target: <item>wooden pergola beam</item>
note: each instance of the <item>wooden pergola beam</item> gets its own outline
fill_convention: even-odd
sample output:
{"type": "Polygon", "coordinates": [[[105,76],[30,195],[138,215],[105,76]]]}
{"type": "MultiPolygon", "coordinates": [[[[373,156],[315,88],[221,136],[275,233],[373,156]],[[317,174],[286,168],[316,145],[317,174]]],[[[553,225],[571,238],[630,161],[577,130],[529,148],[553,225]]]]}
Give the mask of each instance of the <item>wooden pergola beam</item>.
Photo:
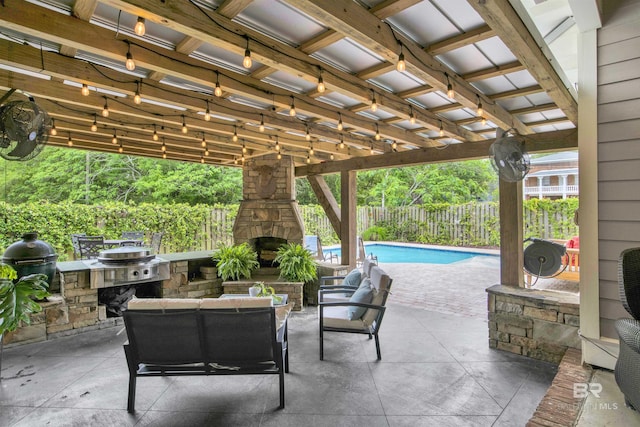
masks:
{"type": "Polygon", "coordinates": [[[307,176],[307,178],[313,191],[326,214],[337,236],[341,234],[341,210],[335,198],[331,192],[323,176],[317,175],[307,176]]]}

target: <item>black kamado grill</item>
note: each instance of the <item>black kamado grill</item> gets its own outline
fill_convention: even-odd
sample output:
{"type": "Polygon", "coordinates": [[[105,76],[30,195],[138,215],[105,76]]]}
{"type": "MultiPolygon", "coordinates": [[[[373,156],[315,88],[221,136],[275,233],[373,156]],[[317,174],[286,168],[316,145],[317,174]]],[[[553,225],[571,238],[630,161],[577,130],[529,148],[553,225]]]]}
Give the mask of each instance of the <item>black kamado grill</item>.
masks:
{"type": "Polygon", "coordinates": [[[51,285],[55,276],[57,255],[53,247],[49,244],[41,240],[37,239],[38,235],[37,232],[30,232],[22,235],[22,240],[14,243],[9,246],[3,254],[2,261],[11,266],[16,270],[18,278],[32,274],[43,274],[47,275],[49,287],[51,285]]]}

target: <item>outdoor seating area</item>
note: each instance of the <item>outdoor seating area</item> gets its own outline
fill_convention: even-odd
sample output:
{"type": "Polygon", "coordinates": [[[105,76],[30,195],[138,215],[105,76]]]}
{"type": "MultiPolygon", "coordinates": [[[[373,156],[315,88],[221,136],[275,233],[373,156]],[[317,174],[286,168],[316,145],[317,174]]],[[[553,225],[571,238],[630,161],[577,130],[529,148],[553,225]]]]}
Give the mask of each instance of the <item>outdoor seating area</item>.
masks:
{"type": "Polygon", "coordinates": [[[97,258],[100,252],[104,250],[122,246],[147,246],[152,248],[155,254],[159,253],[164,232],[153,232],[149,241],[145,243],[145,233],[141,231],[126,231],[122,233],[121,238],[113,239],[108,239],[103,236],[87,236],[86,233],[75,233],[70,235],[74,252],[74,259],[90,259],[97,258]]]}

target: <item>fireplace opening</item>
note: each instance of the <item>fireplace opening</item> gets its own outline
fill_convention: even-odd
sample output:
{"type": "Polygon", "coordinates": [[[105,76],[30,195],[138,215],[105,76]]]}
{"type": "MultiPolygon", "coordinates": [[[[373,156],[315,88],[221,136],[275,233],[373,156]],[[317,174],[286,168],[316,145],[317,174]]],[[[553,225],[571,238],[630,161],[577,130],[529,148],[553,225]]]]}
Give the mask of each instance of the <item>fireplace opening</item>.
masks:
{"type": "Polygon", "coordinates": [[[107,317],[122,317],[122,311],[126,308],[127,304],[134,296],[138,298],[158,298],[162,297],[162,286],[160,281],[146,283],[117,286],[98,289],[98,304],[106,306],[107,317]]]}
{"type": "Polygon", "coordinates": [[[258,255],[258,261],[261,267],[277,267],[277,264],[274,264],[274,260],[277,254],[277,250],[283,245],[287,243],[286,239],[275,237],[264,236],[249,240],[250,243],[258,255]]]}

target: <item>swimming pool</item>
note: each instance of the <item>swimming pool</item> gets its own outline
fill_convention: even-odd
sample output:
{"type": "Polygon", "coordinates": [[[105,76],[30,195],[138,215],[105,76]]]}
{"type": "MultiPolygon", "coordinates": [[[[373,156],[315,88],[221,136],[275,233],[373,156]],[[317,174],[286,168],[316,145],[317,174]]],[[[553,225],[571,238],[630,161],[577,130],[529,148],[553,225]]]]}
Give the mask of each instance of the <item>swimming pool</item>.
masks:
{"type": "MultiPolygon", "coordinates": [[[[475,252],[460,251],[448,249],[436,249],[414,246],[392,245],[375,243],[375,244],[365,244],[365,250],[368,255],[372,253],[378,257],[378,261],[382,263],[419,263],[442,264],[449,264],[470,259],[474,257],[482,257],[494,260],[498,260],[500,256],[475,252]]],[[[338,247],[337,249],[324,249],[325,254],[331,253],[340,256],[341,251],[338,247]]]]}

